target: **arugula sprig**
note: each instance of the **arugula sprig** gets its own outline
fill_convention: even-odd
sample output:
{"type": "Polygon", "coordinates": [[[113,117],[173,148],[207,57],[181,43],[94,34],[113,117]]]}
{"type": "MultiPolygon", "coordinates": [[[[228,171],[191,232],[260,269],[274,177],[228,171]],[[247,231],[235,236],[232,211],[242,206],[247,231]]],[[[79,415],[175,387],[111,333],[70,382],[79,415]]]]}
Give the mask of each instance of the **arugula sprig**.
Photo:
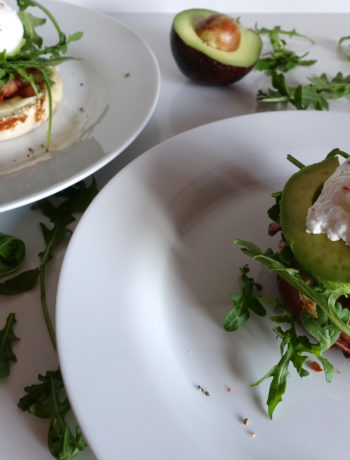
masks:
{"type": "MultiPolygon", "coordinates": [[[[97,187],[94,178],[88,186],[84,181],[56,194],[54,197],[42,200],[33,205],[32,209],[41,211],[49,220],[50,224],[39,223],[45,244],[44,250],[39,253],[40,262],[39,267],[22,272],[0,284],[0,295],[15,295],[34,288],[40,279],[40,300],[43,313],[53,347],[56,349],[56,337],[49,313],[46,297],[46,271],[48,263],[54,258],[55,251],[63,241],[70,237],[72,233],[70,226],[76,219],[75,215],[83,213],[97,193],[97,187]]],[[[39,375],[39,383],[25,388],[27,395],[21,398],[18,405],[21,409],[39,417],[51,419],[48,436],[48,446],[52,455],[59,460],[70,460],[86,447],[86,443],[78,427],[75,428],[75,434],[72,433],[66,420],[70,407],[59,369],[55,371],[48,371],[45,376],[39,375]]],[[[13,327],[16,321],[15,316],[12,312],[8,317],[5,328],[0,331],[0,378],[7,376],[9,373],[11,361],[17,361],[12,349],[12,342],[18,340],[13,331],[13,327]]],[[[7,235],[0,234],[0,259],[21,261],[24,249],[24,243],[7,235]],[[1,240],[5,244],[1,248],[1,240]]]]}
{"type": "MultiPolygon", "coordinates": [[[[346,41],[350,40],[350,36],[343,36],[339,39],[338,44],[341,45],[342,45],[344,41],[346,41]]],[[[350,60],[350,56],[347,56],[347,60],[350,60]]]]}
{"type": "Polygon", "coordinates": [[[76,220],[75,213],[83,213],[97,193],[96,181],[93,179],[90,185],[86,186],[85,182],[81,182],[57,194],[54,198],[63,199],[57,206],[53,201],[48,198],[41,200],[33,205],[31,209],[39,210],[48,218],[52,225],[49,227],[43,223],[39,223],[45,243],[45,249],[39,253],[40,260],[39,273],[41,297],[41,304],[44,317],[53,347],[56,349],[56,339],[54,329],[49,315],[46,297],[46,269],[47,265],[54,256],[54,250],[67,238],[71,236],[72,232],[69,226],[76,220]]]}
{"type": "Polygon", "coordinates": [[[25,246],[24,242],[20,239],[14,236],[2,233],[0,233],[0,276],[4,276],[15,271],[22,262],[25,256],[25,246]]]}
{"type": "Polygon", "coordinates": [[[0,377],[1,379],[8,376],[10,372],[10,363],[18,361],[12,349],[12,343],[20,339],[14,334],[14,326],[16,322],[16,317],[14,313],[10,313],[7,318],[5,326],[0,332],[0,377]]]}
{"type": "Polygon", "coordinates": [[[299,110],[305,110],[311,107],[317,110],[329,109],[328,100],[340,98],[350,94],[350,75],[346,76],[339,72],[331,80],[324,73],[318,77],[309,77],[310,84],[304,85],[300,85],[293,87],[287,85],[284,75],[276,72],[272,72],[272,85],[273,89],[268,89],[267,91],[259,90],[257,96],[257,101],[265,103],[290,103],[299,110]]]}
{"type": "Polygon", "coordinates": [[[0,55],[0,87],[18,76],[31,85],[36,95],[41,92],[41,88],[37,84],[33,75],[33,69],[39,73],[48,93],[49,111],[49,124],[46,145],[46,149],[49,151],[52,127],[52,94],[51,87],[53,82],[50,78],[52,68],[68,60],[76,59],[70,56],[63,56],[67,51],[68,44],[81,38],[83,34],[82,32],[77,32],[68,36],[63,33],[54,17],[48,9],[35,0],[17,0],[19,10],[18,15],[24,27],[24,36],[19,50],[16,53],[8,55],[5,50],[0,55]],[[57,32],[58,40],[55,44],[48,46],[43,46],[43,38],[37,33],[37,28],[46,23],[47,18],[39,18],[25,10],[30,7],[35,7],[41,10],[51,22],[57,32]]]}
{"type": "Polygon", "coordinates": [[[313,40],[305,35],[299,33],[294,29],[289,31],[281,29],[281,26],[276,26],[271,29],[264,27],[260,28],[256,25],[255,27],[256,31],[259,35],[267,35],[270,41],[272,51],[267,53],[264,57],[260,58],[254,69],[262,71],[270,71],[268,72],[276,71],[287,72],[296,67],[297,66],[311,66],[317,62],[316,60],[308,60],[304,59],[309,53],[307,52],[300,56],[299,56],[293,51],[287,48],[287,43],[283,36],[296,37],[309,41],[311,44],[315,44],[313,40]]]}
{"type": "Polygon", "coordinates": [[[75,427],[75,433],[72,432],[67,422],[66,417],[70,410],[70,404],[66,394],[60,370],[53,371],[48,371],[44,376],[39,374],[38,379],[40,383],[34,384],[25,388],[26,395],[19,400],[18,406],[21,410],[26,411],[40,418],[50,419],[50,426],[48,434],[48,444],[51,454],[56,458],[60,460],[68,460],[73,458],[87,446],[79,427],[75,427]]]}
{"type": "Polygon", "coordinates": [[[268,378],[272,378],[270,385],[267,401],[268,411],[269,417],[272,419],[275,408],[282,401],[282,397],[286,390],[287,379],[290,374],[289,369],[290,364],[292,364],[300,377],[308,376],[309,372],[303,367],[306,361],[309,360],[309,355],[312,354],[322,363],[327,383],[331,382],[334,375],[334,367],[322,354],[323,350],[319,344],[314,344],[305,336],[298,335],[292,315],[276,302],[276,304],[283,313],[282,315],[272,316],[271,320],[279,324],[283,323],[289,325],[289,329],[284,329],[280,326],[275,327],[274,331],[281,340],[280,349],[281,358],[278,363],[271,368],[264,376],[251,386],[256,386],[268,378]]]}
{"type": "Polygon", "coordinates": [[[35,0],[17,0],[19,11],[18,15],[24,27],[24,35],[25,43],[21,49],[21,53],[20,56],[24,58],[28,57],[32,58],[36,56],[43,56],[49,54],[53,57],[60,58],[62,53],[67,53],[67,46],[70,42],[78,40],[83,36],[82,32],[77,32],[68,36],[68,37],[64,34],[55,18],[48,9],[35,0]],[[46,18],[38,18],[25,10],[29,7],[36,7],[42,11],[51,22],[57,32],[58,40],[56,44],[43,47],[43,38],[36,32],[36,27],[46,24],[46,18]]]}
{"type": "Polygon", "coordinates": [[[332,290],[318,286],[312,286],[303,280],[298,270],[285,265],[279,260],[279,256],[270,249],[264,252],[256,244],[243,240],[237,239],[233,242],[242,246],[241,250],[250,257],[266,266],[271,271],[275,273],[307,297],[315,302],[319,307],[327,316],[332,323],[341,331],[350,336],[350,329],[348,325],[350,318],[350,310],[343,308],[337,299],[346,292],[340,287],[332,290]]]}
{"type": "Polygon", "coordinates": [[[265,309],[258,298],[257,294],[262,290],[262,286],[254,281],[254,279],[248,276],[249,269],[247,264],[240,269],[241,273],[242,287],[242,294],[240,295],[233,293],[229,294],[234,306],[226,316],[224,322],[224,328],[229,331],[236,331],[246,323],[250,316],[249,310],[251,310],[259,316],[264,316],[266,313],[265,309]]]}
{"type": "Polygon", "coordinates": [[[261,290],[259,284],[255,282],[253,278],[248,277],[249,268],[246,264],[241,270],[242,294],[230,298],[234,301],[233,307],[226,316],[224,323],[225,329],[231,331],[237,330],[244,325],[249,317],[248,309],[251,304],[256,305],[265,312],[264,303],[272,305],[279,314],[269,317],[272,321],[278,324],[273,330],[281,340],[280,347],[281,358],[278,363],[271,368],[267,373],[251,386],[257,386],[268,378],[272,378],[269,389],[267,403],[269,417],[272,418],[277,405],[282,401],[282,397],[286,391],[287,379],[290,374],[289,368],[292,363],[301,378],[310,374],[303,366],[312,354],[322,363],[327,383],[331,382],[334,375],[334,367],[322,354],[333,345],[339,336],[340,332],[339,328],[329,321],[328,317],[321,309],[317,310],[319,314],[318,320],[306,312],[302,313],[302,321],[304,326],[311,335],[319,341],[313,344],[305,335],[298,335],[294,318],[279,302],[259,296],[261,290]],[[289,328],[283,328],[281,324],[289,326],[289,328]],[[259,286],[256,291],[255,286],[259,286]]]}

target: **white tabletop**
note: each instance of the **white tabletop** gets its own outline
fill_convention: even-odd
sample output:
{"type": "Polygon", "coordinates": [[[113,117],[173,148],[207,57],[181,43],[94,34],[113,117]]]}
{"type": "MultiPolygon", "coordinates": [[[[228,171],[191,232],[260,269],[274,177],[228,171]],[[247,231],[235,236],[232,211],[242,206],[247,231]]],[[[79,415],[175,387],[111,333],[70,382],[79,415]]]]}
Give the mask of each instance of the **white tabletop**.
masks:
{"type": "MultiPolygon", "coordinates": [[[[159,62],[162,80],[159,102],[149,123],[132,145],[95,175],[100,188],[123,167],[152,146],[174,135],[203,124],[221,119],[273,108],[257,107],[256,96],[258,88],[269,88],[269,79],[262,73],[254,71],[234,86],[223,88],[211,88],[190,83],[179,71],[170,52],[169,35],[173,14],[150,14],[120,14],[115,16],[138,33],[152,48],[159,62]]],[[[13,346],[18,361],[11,366],[11,374],[0,384],[0,406],[1,458],[36,460],[51,458],[47,446],[48,422],[22,412],[17,407],[18,400],[24,395],[24,387],[36,383],[38,374],[45,374],[47,370],[55,370],[58,365],[57,357],[52,348],[40,309],[39,289],[22,295],[0,298],[0,325],[3,325],[8,314],[15,311],[17,319],[16,332],[21,341],[13,346]]],[[[258,14],[241,14],[241,22],[247,26],[253,26],[256,22],[261,26],[271,27],[278,24],[288,29],[296,27],[299,32],[304,33],[315,39],[318,45],[310,48],[310,56],[319,59],[314,68],[297,70],[290,74],[290,81],[305,81],[305,76],[325,72],[332,77],[339,71],[350,74],[350,62],[338,53],[336,43],[341,36],[350,34],[350,14],[258,14]]],[[[16,235],[24,240],[28,250],[25,268],[37,267],[37,254],[43,247],[39,226],[40,214],[30,210],[30,205],[0,214],[0,231],[16,235]]],[[[63,247],[48,267],[47,274],[48,301],[52,318],[55,311],[55,297],[59,272],[65,249],[63,247]]],[[[331,110],[348,111],[349,100],[331,102],[331,110]]],[[[85,460],[94,458],[93,454],[87,449],[78,457],[85,460]]],[[[303,42],[302,47],[309,46],[303,42]]]]}

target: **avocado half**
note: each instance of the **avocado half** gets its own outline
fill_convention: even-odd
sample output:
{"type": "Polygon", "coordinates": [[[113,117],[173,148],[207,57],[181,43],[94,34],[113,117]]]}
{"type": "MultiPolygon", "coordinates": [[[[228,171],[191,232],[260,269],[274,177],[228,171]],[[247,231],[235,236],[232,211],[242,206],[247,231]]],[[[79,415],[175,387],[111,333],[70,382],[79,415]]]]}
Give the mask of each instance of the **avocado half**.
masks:
{"type": "Polygon", "coordinates": [[[211,85],[227,85],[236,82],[245,76],[255,65],[260,55],[262,44],[260,37],[256,32],[250,29],[246,29],[239,24],[241,35],[241,39],[240,44],[237,50],[228,52],[220,50],[206,44],[196,33],[196,25],[203,19],[217,13],[216,11],[201,9],[189,9],[181,12],[176,15],[173,21],[170,39],[172,53],[177,64],[184,75],[190,79],[199,83],[211,85]]]}
{"type": "Polygon", "coordinates": [[[302,168],[289,179],[284,187],[280,204],[280,215],[282,231],[285,239],[289,245],[297,261],[302,268],[321,283],[333,289],[339,288],[350,293],[350,246],[345,245],[344,241],[332,241],[324,234],[312,234],[306,232],[306,219],[308,210],[319,194],[324,182],[330,177],[339,165],[338,157],[331,157],[321,162],[302,168]]]}

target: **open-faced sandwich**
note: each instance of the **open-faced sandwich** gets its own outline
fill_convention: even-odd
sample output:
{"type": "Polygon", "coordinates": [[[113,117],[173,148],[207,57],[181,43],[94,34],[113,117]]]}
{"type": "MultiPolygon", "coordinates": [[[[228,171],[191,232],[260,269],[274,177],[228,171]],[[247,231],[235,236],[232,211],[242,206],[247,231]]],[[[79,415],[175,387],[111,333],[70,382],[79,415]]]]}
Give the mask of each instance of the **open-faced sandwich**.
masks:
{"type": "Polygon", "coordinates": [[[44,6],[33,0],[17,0],[18,12],[0,0],[0,141],[14,138],[22,135],[39,126],[49,119],[46,149],[49,149],[52,124],[52,114],[62,97],[62,82],[56,67],[63,62],[73,58],[62,55],[67,52],[67,45],[71,42],[81,38],[82,32],[77,32],[67,37],[61,30],[54,17],[44,6]],[[51,22],[58,35],[58,40],[56,44],[44,44],[42,37],[38,34],[36,28],[46,23],[46,18],[37,17],[27,10],[30,6],[40,10],[51,22]]]}
{"type": "Polygon", "coordinates": [[[277,275],[278,284],[283,302],[262,299],[259,295],[262,287],[248,276],[249,266],[242,267],[243,295],[232,294],[233,307],[225,319],[225,328],[232,331],[242,326],[249,317],[249,310],[261,315],[265,315],[264,302],[272,303],[280,313],[271,318],[280,325],[275,328],[275,332],[281,339],[281,360],[260,380],[256,384],[267,378],[272,378],[267,404],[270,417],[285,391],[289,364],[293,364],[301,377],[309,374],[304,365],[312,354],[321,363],[327,380],[331,382],[334,372],[333,366],[322,354],[330,348],[340,348],[346,357],[350,358],[350,309],[350,216],[350,159],[348,154],[338,149],[334,149],[319,163],[306,166],[290,155],[288,159],[300,169],[287,182],[282,191],[273,194],[276,200],[275,204],[268,210],[268,215],[273,221],[269,228],[270,235],[279,234],[280,238],[277,251],[270,249],[264,251],[254,244],[243,240],[236,240],[242,247],[244,253],[263,264],[277,275]],[[299,336],[295,325],[295,321],[300,322],[308,334],[299,336]],[[344,161],[340,165],[339,157],[345,157],[344,161]]]}

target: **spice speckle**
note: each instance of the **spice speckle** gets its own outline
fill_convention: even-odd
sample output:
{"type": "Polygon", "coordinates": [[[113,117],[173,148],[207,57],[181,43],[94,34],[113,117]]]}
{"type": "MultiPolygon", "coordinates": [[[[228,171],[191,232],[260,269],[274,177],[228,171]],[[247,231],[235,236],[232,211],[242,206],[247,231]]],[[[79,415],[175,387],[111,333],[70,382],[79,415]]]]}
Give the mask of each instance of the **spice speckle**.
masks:
{"type": "Polygon", "coordinates": [[[248,425],[248,418],[244,418],[243,420],[243,424],[246,425],[248,425]]]}

